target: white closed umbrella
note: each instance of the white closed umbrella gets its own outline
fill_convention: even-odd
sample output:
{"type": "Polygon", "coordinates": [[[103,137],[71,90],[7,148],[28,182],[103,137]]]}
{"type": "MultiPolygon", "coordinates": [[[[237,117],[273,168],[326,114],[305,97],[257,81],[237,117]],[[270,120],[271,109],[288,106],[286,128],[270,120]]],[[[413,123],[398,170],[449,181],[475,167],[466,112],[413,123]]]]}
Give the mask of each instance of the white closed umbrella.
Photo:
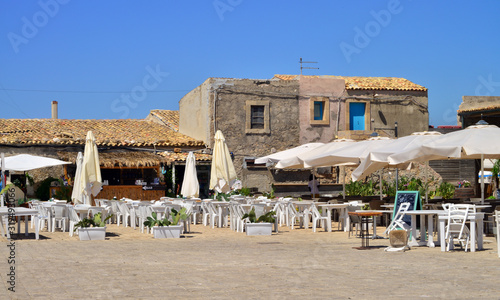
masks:
{"type": "Polygon", "coordinates": [[[312,150],[320,146],[324,145],[324,143],[308,143],[292,148],[288,149],[278,152],[262,157],[256,159],[255,162],[257,164],[272,163],[276,163],[280,161],[285,160],[296,157],[301,154],[312,150]]]}
{"type": "Polygon", "coordinates": [[[193,152],[189,152],[186,161],[183,183],[182,184],[181,193],[184,197],[189,198],[197,198],[199,195],[199,183],[197,177],[196,164],[196,160],[193,152]]]}
{"type": "Polygon", "coordinates": [[[369,152],[365,157],[361,158],[361,164],[353,171],[352,176],[353,181],[360,180],[380,169],[387,167],[395,167],[399,168],[404,167],[405,163],[396,165],[390,164],[388,157],[392,154],[401,151],[413,149],[418,147],[425,143],[433,140],[437,137],[442,134],[436,131],[435,131],[416,132],[411,135],[399,138],[393,141],[389,144],[369,152]]]}
{"type": "Polygon", "coordinates": [[[91,195],[96,196],[100,191],[102,186],[102,182],[99,159],[97,147],[94,136],[92,131],[88,131],[86,138],[86,142],[85,147],[82,165],[80,182],[81,186],[80,188],[83,194],[84,204],[91,205],[91,195]]]}
{"type": "Polygon", "coordinates": [[[232,181],[236,179],[236,173],[228,148],[226,144],[225,139],[221,131],[218,129],[215,135],[215,140],[212,157],[211,174],[210,183],[209,188],[215,190],[220,193],[225,193],[229,191],[232,184],[232,181]]]}
{"type": "Polygon", "coordinates": [[[281,160],[277,163],[276,168],[308,168],[304,165],[304,161],[310,158],[316,157],[321,154],[330,152],[347,146],[356,143],[354,140],[348,139],[338,139],[328,143],[324,144],[294,156],[281,160]]]}
{"type": "Polygon", "coordinates": [[[83,194],[81,186],[81,172],[83,160],[83,154],[79,151],[76,160],[76,169],[73,187],[71,198],[72,202],[76,204],[82,204],[83,202],[83,194]]]}
{"type": "MultiPolygon", "coordinates": [[[[462,130],[456,131],[442,135],[432,141],[415,148],[392,154],[388,158],[391,164],[397,164],[412,161],[425,161],[451,158],[460,159],[481,159],[481,171],[484,175],[484,158],[496,159],[500,159],[500,128],[494,125],[474,125],[462,130]]],[[[481,185],[482,194],[481,197],[483,203],[484,201],[484,181],[481,185]]]]}

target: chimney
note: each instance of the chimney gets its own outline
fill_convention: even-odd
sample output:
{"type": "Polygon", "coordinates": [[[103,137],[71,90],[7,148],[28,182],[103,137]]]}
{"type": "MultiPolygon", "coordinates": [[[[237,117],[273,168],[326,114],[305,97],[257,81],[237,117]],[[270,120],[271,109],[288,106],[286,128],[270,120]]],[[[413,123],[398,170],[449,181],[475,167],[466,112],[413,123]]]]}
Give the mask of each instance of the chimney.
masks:
{"type": "Polygon", "coordinates": [[[56,101],[52,101],[52,119],[58,119],[58,102],[56,101]]]}

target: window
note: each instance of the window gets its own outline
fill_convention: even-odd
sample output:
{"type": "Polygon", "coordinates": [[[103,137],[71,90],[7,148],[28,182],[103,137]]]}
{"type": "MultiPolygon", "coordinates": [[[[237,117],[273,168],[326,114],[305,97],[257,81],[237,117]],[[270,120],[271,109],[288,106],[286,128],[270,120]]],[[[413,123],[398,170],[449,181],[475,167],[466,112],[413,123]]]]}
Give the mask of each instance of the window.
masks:
{"type": "Polygon", "coordinates": [[[245,133],[250,134],[266,134],[270,133],[269,116],[269,101],[259,101],[247,100],[246,103],[246,118],[245,133]]]}
{"type": "Polygon", "coordinates": [[[251,121],[250,128],[253,129],[264,129],[264,114],[265,106],[261,105],[252,105],[251,108],[251,121]]]}
{"type": "Polygon", "coordinates": [[[329,98],[327,97],[310,97],[310,125],[329,125],[329,98]]]}

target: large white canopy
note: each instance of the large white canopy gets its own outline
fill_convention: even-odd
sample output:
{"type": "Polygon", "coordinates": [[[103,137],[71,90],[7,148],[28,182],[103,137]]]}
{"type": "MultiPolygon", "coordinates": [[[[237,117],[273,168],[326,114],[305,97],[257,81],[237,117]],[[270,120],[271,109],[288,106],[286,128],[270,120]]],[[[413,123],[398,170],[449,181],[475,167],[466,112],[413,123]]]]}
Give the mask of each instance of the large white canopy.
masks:
{"type": "Polygon", "coordinates": [[[304,160],[304,166],[309,167],[331,166],[348,163],[353,164],[359,164],[361,159],[367,155],[371,151],[375,150],[380,147],[387,145],[393,141],[386,137],[375,137],[367,140],[361,141],[338,149],[323,153],[311,158],[304,160]]]}
{"type": "Polygon", "coordinates": [[[82,152],[78,152],[76,160],[76,170],[73,187],[71,198],[72,202],[76,204],[81,204],[84,202],[83,198],[83,194],[81,184],[81,172],[83,161],[83,156],[82,152]]]}
{"type": "Polygon", "coordinates": [[[357,143],[353,140],[349,139],[338,139],[331,142],[314,148],[307,151],[291,157],[281,160],[276,164],[276,168],[306,168],[309,166],[305,166],[304,161],[310,158],[315,157],[324,153],[328,153],[335,150],[345,147],[352,144],[357,143]]]}
{"type": "Polygon", "coordinates": [[[45,157],[26,154],[20,154],[15,156],[5,157],[5,170],[18,171],[27,171],[35,169],[54,166],[66,164],[70,164],[70,162],[63,161],[56,159],[45,157]]]}
{"type": "Polygon", "coordinates": [[[401,168],[406,167],[406,163],[393,165],[390,164],[388,158],[392,154],[398,152],[416,148],[427,142],[429,142],[440,136],[442,134],[436,131],[416,132],[411,135],[399,138],[386,145],[368,153],[365,157],[361,158],[361,164],[353,171],[352,176],[353,181],[362,179],[378,170],[388,166],[401,168]]]}
{"type": "Polygon", "coordinates": [[[305,152],[307,152],[320,146],[324,145],[324,143],[308,143],[303,145],[282,151],[278,152],[262,157],[256,159],[255,162],[256,164],[273,163],[292,158],[297,156],[305,152]]]}

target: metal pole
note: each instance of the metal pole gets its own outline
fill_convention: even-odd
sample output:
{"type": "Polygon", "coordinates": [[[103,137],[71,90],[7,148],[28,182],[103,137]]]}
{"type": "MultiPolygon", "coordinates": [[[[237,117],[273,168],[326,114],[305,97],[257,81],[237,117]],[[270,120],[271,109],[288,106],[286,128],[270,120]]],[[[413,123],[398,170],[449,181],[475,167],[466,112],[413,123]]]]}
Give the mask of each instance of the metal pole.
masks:
{"type": "Polygon", "coordinates": [[[484,154],[481,154],[481,204],[484,204],[484,171],[484,154]]]}
{"type": "Polygon", "coordinates": [[[379,178],[380,184],[379,182],[380,188],[380,200],[384,199],[383,198],[382,191],[382,170],[384,169],[380,169],[379,174],[379,178]]]}

